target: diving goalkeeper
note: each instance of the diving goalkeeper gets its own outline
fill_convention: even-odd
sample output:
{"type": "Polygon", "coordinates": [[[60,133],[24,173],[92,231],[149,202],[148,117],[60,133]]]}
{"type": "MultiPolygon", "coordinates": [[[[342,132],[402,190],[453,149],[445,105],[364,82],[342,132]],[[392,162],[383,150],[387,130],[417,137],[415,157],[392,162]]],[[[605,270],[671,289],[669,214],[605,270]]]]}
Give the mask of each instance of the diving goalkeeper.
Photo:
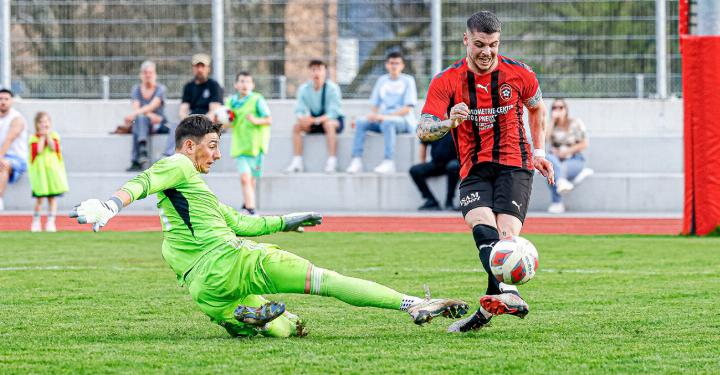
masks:
{"type": "Polygon", "coordinates": [[[241,237],[259,236],[282,231],[302,231],[303,226],[313,226],[322,223],[322,216],[315,213],[298,213],[281,216],[260,217],[243,215],[219,201],[201,177],[200,173],[208,173],[213,163],[221,157],[219,149],[220,125],[214,125],[205,115],[191,115],[182,121],[175,130],[176,154],[159,161],[129,181],[108,200],[89,199],[76,206],[70,215],[83,224],[92,224],[96,232],[124,207],[151,194],[157,194],[164,237],[162,253],[165,260],[176,274],[180,285],[187,285],[192,297],[212,321],[222,326],[233,336],[253,336],[258,334],[276,337],[304,336],[307,331],[298,316],[285,311],[285,304],[266,300],[260,295],[282,293],[310,294],[334,297],[348,304],[406,311],[417,324],[423,324],[440,315],[453,318],[462,316],[469,307],[459,300],[421,298],[405,295],[377,283],[345,276],[316,266],[307,260],[280,249],[276,245],[258,243],[241,237]]]}

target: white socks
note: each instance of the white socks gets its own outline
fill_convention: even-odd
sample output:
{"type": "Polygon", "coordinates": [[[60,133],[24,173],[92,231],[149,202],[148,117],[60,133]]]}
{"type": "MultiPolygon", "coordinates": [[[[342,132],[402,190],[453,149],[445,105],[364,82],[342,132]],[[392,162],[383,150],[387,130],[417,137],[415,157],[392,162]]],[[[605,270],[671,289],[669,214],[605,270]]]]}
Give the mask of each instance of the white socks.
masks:
{"type": "Polygon", "coordinates": [[[404,294],[400,308],[401,311],[407,311],[409,307],[413,305],[422,301],[424,300],[422,299],[417,297],[405,295],[404,294]]]}

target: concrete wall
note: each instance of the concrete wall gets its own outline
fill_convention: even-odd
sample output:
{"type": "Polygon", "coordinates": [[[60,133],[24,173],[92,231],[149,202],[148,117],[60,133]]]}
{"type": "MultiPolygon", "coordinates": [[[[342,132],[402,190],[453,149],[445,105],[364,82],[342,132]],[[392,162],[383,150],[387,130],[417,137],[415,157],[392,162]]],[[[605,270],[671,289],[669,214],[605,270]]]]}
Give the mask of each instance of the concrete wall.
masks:
{"type": "MultiPolygon", "coordinates": [[[[595,100],[567,100],[572,114],[585,120],[591,137],[589,150],[585,153],[588,165],[597,172],[567,197],[566,203],[570,211],[591,211],[637,213],[680,213],[682,209],[683,175],[682,144],[682,107],[680,101],[630,100],[619,99],[595,100]]],[[[371,173],[326,175],[321,172],[326,155],[325,141],[323,136],[307,136],[305,160],[308,173],[299,175],[283,175],[282,171],[292,157],[290,131],[293,119],[293,101],[270,101],[274,119],[271,147],[265,166],[266,175],[259,182],[259,209],[274,211],[303,210],[313,209],[327,211],[413,211],[421,202],[420,196],[406,172],[417,159],[418,143],[414,135],[399,135],[396,155],[398,174],[379,176],[371,173]]],[[[67,209],[77,202],[90,197],[106,197],[133,175],[123,171],[129,164],[131,136],[106,135],[120,121],[130,106],[124,101],[64,101],[20,100],[16,106],[30,119],[39,110],[49,111],[62,138],[71,191],[59,201],[61,209],[67,209]]],[[[240,187],[233,160],[229,156],[229,136],[220,143],[224,156],[206,180],[220,199],[236,207],[242,207],[240,187]]],[[[33,205],[26,176],[20,183],[9,187],[5,199],[6,208],[13,210],[30,210],[33,205]]],[[[544,211],[549,203],[549,193],[543,178],[537,174],[534,182],[530,211],[544,211]]],[[[368,136],[365,157],[365,170],[370,171],[382,158],[382,136],[368,136]]],[[[339,141],[339,162],[341,169],[348,167],[353,130],[346,128],[339,141]]],[[[369,108],[365,101],[347,101],[344,108],[349,117],[364,113],[369,108]]],[[[430,183],[440,201],[445,193],[445,180],[437,178],[430,183]]],[[[154,197],[133,206],[129,210],[152,210],[155,203],[154,197]]],[[[153,150],[157,158],[166,139],[162,135],[153,137],[153,150]]],[[[178,103],[171,103],[168,110],[175,117],[178,103]]]]}
{"type": "MultiPolygon", "coordinates": [[[[567,99],[571,116],[581,118],[586,123],[590,135],[619,136],[669,135],[682,136],[682,102],[677,100],[602,99],[567,99]]],[[[18,99],[15,106],[30,121],[36,112],[42,110],[49,112],[53,118],[57,129],[62,135],[79,134],[106,134],[122,122],[123,117],[130,111],[129,101],[119,100],[26,100],[18,99]]],[[[293,108],[295,100],[270,100],[269,105],[273,115],[273,133],[290,133],[294,119],[293,108]]],[[[363,100],[345,100],[343,109],[348,119],[367,112],[370,104],[363,100]]],[[[166,111],[172,122],[176,123],[179,105],[179,101],[173,100],[168,103],[166,111]]],[[[419,113],[423,101],[415,111],[419,113]]],[[[547,100],[548,107],[552,104],[547,100]]]]}

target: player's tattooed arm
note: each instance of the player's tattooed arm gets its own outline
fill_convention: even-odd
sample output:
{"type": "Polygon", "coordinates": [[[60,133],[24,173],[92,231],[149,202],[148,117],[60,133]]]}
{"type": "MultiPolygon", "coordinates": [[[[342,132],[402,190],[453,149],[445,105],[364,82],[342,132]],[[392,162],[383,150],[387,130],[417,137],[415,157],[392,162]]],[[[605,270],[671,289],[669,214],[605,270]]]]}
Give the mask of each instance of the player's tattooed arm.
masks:
{"type": "Polygon", "coordinates": [[[433,142],[445,136],[452,127],[452,124],[450,120],[442,120],[433,115],[423,113],[420,118],[419,125],[417,129],[417,134],[420,139],[425,142],[433,142]]]}
{"type": "Polygon", "coordinates": [[[446,120],[442,120],[435,116],[430,114],[424,113],[421,116],[419,125],[417,130],[417,134],[420,139],[425,142],[431,142],[440,139],[447,134],[449,130],[458,126],[468,118],[470,112],[466,103],[458,103],[450,109],[449,118],[446,120]]]}
{"type": "Polygon", "coordinates": [[[535,94],[530,98],[525,101],[525,105],[529,108],[533,108],[537,107],[540,102],[541,102],[543,98],[542,93],[539,87],[538,88],[535,94]]]}

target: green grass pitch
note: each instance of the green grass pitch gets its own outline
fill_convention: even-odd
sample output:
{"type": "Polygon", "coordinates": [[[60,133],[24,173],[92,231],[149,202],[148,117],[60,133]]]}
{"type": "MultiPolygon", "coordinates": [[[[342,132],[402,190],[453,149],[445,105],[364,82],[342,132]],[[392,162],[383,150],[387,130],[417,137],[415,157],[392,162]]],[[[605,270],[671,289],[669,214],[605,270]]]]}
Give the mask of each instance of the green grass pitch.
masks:
{"type": "MultiPolygon", "coordinates": [[[[257,373],[572,373],[717,373],[720,369],[720,238],[643,237],[639,236],[528,236],[540,251],[540,271],[532,282],[520,288],[532,311],[524,321],[511,316],[496,317],[487,329],[463,335],[445,333],[449,320],[438,318],[425,327],[415,326],[404,312],[352,307],[332,299],[313,296],[284,295],[277,297],[308,322],[310,336],[300,339],[232,339],[196,308],[186,289],[178,287],[172,271],[164,264],[160,253],[161,233],[69,233],[41,234],[0,232],[0,373],[90,372],[257,373]]],[[[463,298],[475,308],[486,283],[469,234],[362,234],[308,233],[274,235],[261,239],[305,257],[320,266],[386,284],[403,292],[422,295],[422,283],[428,283],[434,296],[463,298]]]]}

